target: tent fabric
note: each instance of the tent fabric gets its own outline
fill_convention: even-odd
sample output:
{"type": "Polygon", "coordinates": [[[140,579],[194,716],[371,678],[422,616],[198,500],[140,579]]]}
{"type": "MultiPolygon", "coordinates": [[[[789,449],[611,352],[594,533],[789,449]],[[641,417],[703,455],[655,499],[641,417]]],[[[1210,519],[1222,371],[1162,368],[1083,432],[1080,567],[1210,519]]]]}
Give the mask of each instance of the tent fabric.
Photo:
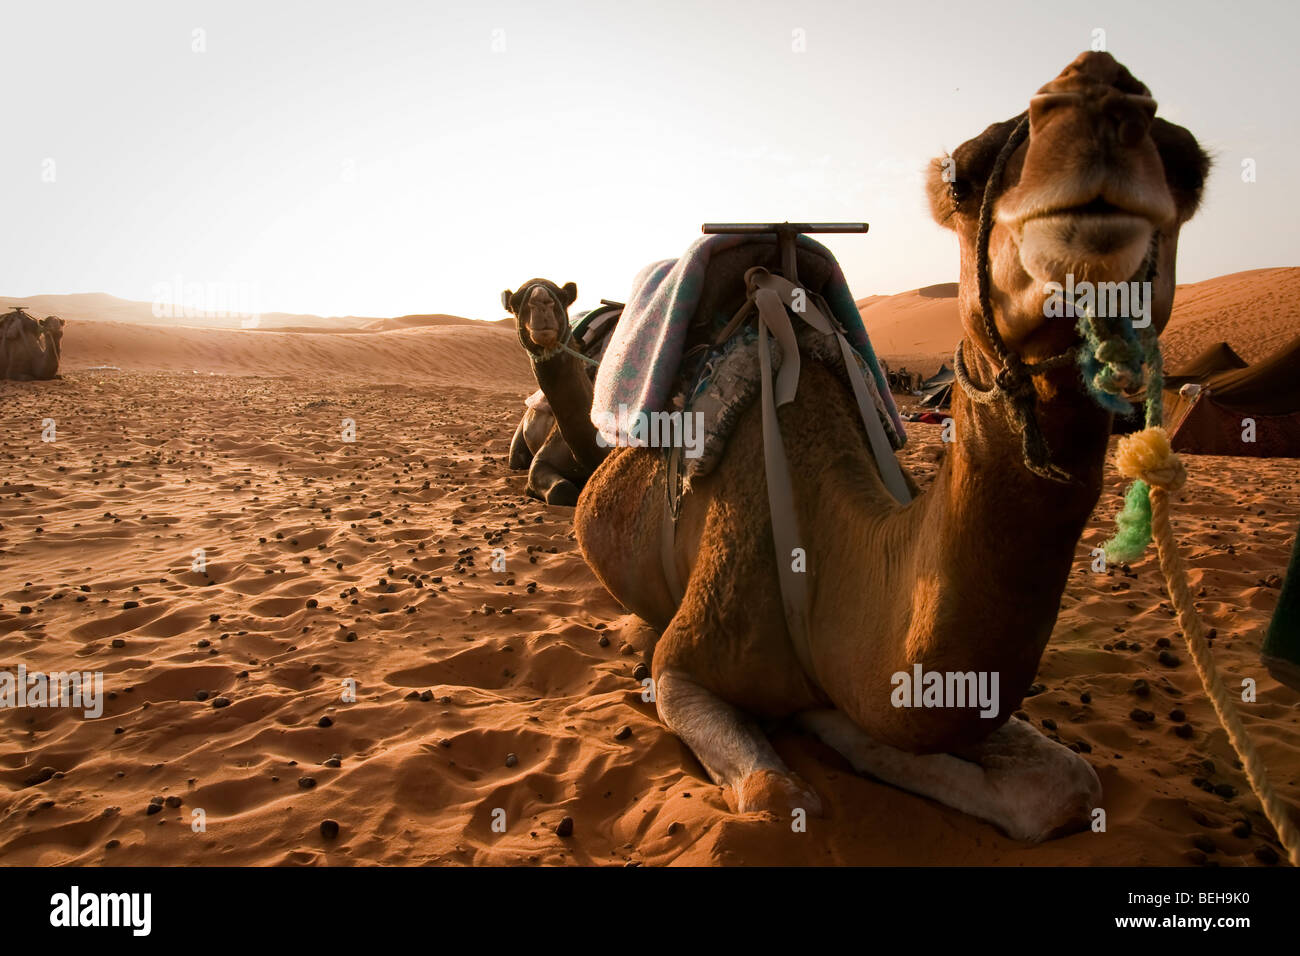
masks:
{"type": "Polygon", "coordinates": [[[1300,412],[1300,337],[1296,337],[1289,345],[1262,361],[1246,367],[1217,373],[1203,381],[1219,404],[1242,411],[1273,415],[1284,415],[1300,412]]]}
{"type": "Polygon", "coordinates": [[[1263,361],[1251,365],[1212,372],[1191,383],[1202,387],[1196,394],[1189,394],[1192,390],[1165,391],[1165,416],[1174,450],[1180,452],[1258,457],[1300,457],[1300,336],[1289,345],[1263,361]],[[1247,417],[1254,422],[1254,442],[1244,441],[1247,417]]]}
{"type": "Polygon", "coordinates": [[[952,383],[955,377],[952,369],[946,363],[942,363],[940,370],[933,376],[927,379],[920,384],[920,389],[924,391],[939,385],[952,383]]]}
{"type": "Polygon", "coordinates": [[[1210,376],[1225,371],[1247,367],[1247,363],[1225,342],[1220,342],[1210,346],[1177,371],[1165,374],[1165,384],[1168,389],[1175,390],[1188,383],[1201,383],[1210,376]]]}
{"type": "Polygon", "coordinates": [[[922,382],[918,391],[921,399],[920,403],[923,407],[934,408],[945,408],[950,407],[952,387],[955,380],[954,372],[945,362],[936,374],[922,382]]]}

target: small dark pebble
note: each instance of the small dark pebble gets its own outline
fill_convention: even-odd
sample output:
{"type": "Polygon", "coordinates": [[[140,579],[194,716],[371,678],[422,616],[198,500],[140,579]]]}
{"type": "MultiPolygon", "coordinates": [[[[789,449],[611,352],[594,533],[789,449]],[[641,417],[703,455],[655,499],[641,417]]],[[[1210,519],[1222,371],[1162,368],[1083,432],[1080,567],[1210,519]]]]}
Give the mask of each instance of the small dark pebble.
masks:
{"type": "Polygon", "coordinates": [[[565,816],[555,828],[556,835],[563,838],[566,838],[572,835],[574,827],[574,822],[571,817],[565,816]]]}
{"type": "Polygon", "coordinates": [[[309,776],[302,776],[298,782],[299,786],[304,789],[310,789],[316,786],[316,780],[309,776]]]}
{"type": "Polygon", "coordinates": [[[217,697],[212,702],[212,708],[219,709],[229,706],[231,702],[228,698],[222,697],[217,697]]]}
{"type": "Polygon", "coordinates": [[[325,819],[320,825],[319,830],[322,837],[332,840],[338,836],[340,828],[338,822],[331,819],[325,819]]]}
{"type": "Polygon", "coordinates": [[[24,783],[24,787],[29,787],[36,786],[47,781],[58,772],[52,767],[46,766],[25,778],[24,783]]]}

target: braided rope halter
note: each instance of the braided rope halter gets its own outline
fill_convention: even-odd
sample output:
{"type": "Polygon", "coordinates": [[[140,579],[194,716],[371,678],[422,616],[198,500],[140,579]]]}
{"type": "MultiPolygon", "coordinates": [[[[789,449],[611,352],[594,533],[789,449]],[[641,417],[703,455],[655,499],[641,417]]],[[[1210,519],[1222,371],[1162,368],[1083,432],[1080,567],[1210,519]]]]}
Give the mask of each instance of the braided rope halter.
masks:
{"type": "MultiPolygon", "coordinates": [[[[1100,361],[1109,369],[1122,360],[1131,367],[1136,359],[1136,372],[1139,376],[1144,355],[1115,345],[1122,331],[1103,327],[1093,315],[1085,315],[1079,323],[1086,340],[1097,340],[1097,353],[1085,354],[1078,343],[1046,359],[1031,364],[1007,347],[995,322],[990,293],[991,282],[988,250],[994,211],[1007,161],[1029,135],[1029,116],[1024,113],[997,156],[983,192],[976,240],[976,253],[979,305],[984,333],[999,365],[992,387],[983,390],[971,380],[963,355],[964,337],[954,354],[954,376],[965,393],[976,403],[988,405],[1003,401],[1022,442],[1022,459],[1026,468],[1036,475],[1061,484],[1080,484],[1080,480],[1052,461],[1052,454],[1036,416],[1037,397],[1032,377],[1079,363],[1082,357],[1093,363],[1100,361]]],[[[1104,375],[1107,384],[1088,382],[1090,392],[1112,411],[1123,410],[1104,400],[1101,391],[1117,394],[1121,386],[1132,385],[1133,372],[1127,375],[1104,375]]],[[[1135,279],[1148,282],[1155,279],[1160,235],[1157,230],[1135,279]]]]}

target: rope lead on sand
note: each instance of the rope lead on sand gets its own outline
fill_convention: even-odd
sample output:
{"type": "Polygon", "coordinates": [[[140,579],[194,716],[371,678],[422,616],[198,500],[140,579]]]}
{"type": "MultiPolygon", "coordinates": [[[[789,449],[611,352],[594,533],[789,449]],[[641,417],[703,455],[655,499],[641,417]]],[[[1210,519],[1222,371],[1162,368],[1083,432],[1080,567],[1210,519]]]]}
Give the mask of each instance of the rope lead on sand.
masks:
{"type": "Polygon", "coordinates": [[[1186,569],[1172,532],[1169,499],[1186,481],[1186,472],[1179,457],[1171,448],[1168,435],[1161,426],[1154,426],[1120,439],[1114,463],[1122,475],[1136,479],[1134,489],[1144,482],[1149,487],[1150,527],[1156,542],[1160,567],[1167,583],[1172,603],[1194,664],[1218,717],[1242,763],[1250,785],[1294,866],[1300,866],[1300,836],[1287,813],[1287,808],[1271,785],[1261,756],[1248,736],[1230,693],[1223,682],[1206,639],[1205,628],[1188,585],[1186,569]]]}

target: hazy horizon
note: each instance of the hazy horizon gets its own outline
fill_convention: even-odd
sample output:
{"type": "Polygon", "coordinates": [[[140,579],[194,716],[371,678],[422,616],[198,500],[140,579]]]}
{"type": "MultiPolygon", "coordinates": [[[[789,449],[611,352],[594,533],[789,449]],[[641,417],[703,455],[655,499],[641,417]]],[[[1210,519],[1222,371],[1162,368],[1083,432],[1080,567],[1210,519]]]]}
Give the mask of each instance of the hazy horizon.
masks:
{"type": "Polygon", "coordinates": [[[579,283],[579,307],[627,296],[632,278],[647,262],[680,254],[707,220],[867,220],[867,237],[828,237],[858,299],[954,280],[957,241],[931,222],[920,183],[927,160],[1024,108],[1030,95],[1105,31],[1105,46],[1152,88],[1163,117],[1188,127],[1216,159],[1203,209],[1181,233],[1179,283],[1245,270],[1300,264],[1290,191],[1299,121],[1286,99],[1300,77],[1288,40],[1300,25],[1300,10],[1277,3],[1092,4],[1086,11],[1015,2],[942,13],[920,5],[670,3],[638,14],[583,1],[545,8],[489,1],[468,10],[443,4],[377,3],[364,9],[307,4],[144,2],[122,9],[84,4],[7,7],[0,16],[15,74],[0,102],[10,143],[0,154],[0,197],[11,217],[0,244],[0,296],[102,292],[133,301],[153,301],[160,283],[216,283],[248,296],[254,312],[379,317],[426,313],[499,318],[499,292],[536,275],[579,283]],[[1241,180],[1245,160],[1254,160],[1255,182],[1241,180]]]}

